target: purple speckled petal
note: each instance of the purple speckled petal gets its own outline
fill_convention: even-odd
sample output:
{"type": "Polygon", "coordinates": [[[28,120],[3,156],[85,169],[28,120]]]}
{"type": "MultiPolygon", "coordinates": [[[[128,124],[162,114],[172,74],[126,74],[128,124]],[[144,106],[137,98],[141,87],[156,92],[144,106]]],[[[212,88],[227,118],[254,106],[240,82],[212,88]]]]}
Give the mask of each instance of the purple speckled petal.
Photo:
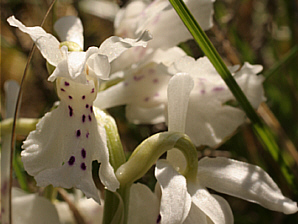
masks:
{"type": "Polygon", "coordinates": [[[92,161],[96,160],[102,163],[100,169],[107,173],[102,180],[109,190],[114,191],[118,188],[119,184],[108,159],[108,150],[106,144],[105,130],[99,127],[94,114],[90,109],[86,109],[86,103],[92,107],[92,103],[96,96],[96,93],[91,91],[94,87],[94,82],[91,80],[86,84],[77,83],[71,80],[67,80],[63,78],[57,78],[58,94],[61,100],[58,107],[54,110],[46,114],[37,125],[37,129],[29,134],[22,147],[24,149],[21,154],[25,169],[31,175],[35,177],[38,186],[46,186],[50,184],[56,187],[61,187],[68,188],[75,187],[81,189],[87,197],[91,197],[99,203],[99,197],[98,192],[92,178],[92,161]],[[65,87],[65,91],[59,91],[61,86],[65,87]],[[90,121],[86,122],[84,116],[88,116],[90,121]],[[72,100],[68,98],[68,94],[73,96],[72,100]],[[85,95],[85,99],[80,98],[85,95]],[[66,80],[68,84],[65,86],[66,80]]]}

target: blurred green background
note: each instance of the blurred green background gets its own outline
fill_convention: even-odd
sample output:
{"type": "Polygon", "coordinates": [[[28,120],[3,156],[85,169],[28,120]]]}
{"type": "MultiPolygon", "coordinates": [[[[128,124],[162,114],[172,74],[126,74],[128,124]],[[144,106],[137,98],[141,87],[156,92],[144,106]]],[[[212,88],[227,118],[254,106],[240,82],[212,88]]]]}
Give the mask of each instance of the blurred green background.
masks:
{"type": "MultiPolygon", "coordinates": [[[[288,163],[298,182],[298,155],[297,151],[298,139],[298,76],[298,0],[217,0],[214,5],[215,9],[214,18],[214,27],[206,33],[227,64],[242,64],[246,61],[252,64],[260,64],[264,66],[263,73],[266,77],[264,86],[267,99],[266,104],[261,105],[258,112],[271,129],[275,136],[282,152],[288,156],[288,163]]],[[[22,33],[8,25],[6,21],[7,17],[14,15],[28,26],[35,26],[40,24],[51,2],[46,0],[42,1],[34,0],[1,0],[1,108],[4,106],[3,83],[9,79],[21,80],[29,52],[32,46],[32,42],[28,35],[22,33]]],[[[243,125],[228,141],[214,149],[206,148],[199,150],[199,156],[226,156],[258,165],[265,169],[276,182],[286,196],[298,202],[298,189],[290,189],[280,171],[279,166],[263,148],[253,133],[249,125],[243,125]]],[[[55,90],[54,84],[47,81],[48,76],[44,60],[37,50],[33,57],[24,87],[20,117],[40,117],[51,108],[54,102],[58,100],[55,90]]],[[[113,23],[109,21],[87,14],[79,9],[79,1],[63,0],[58,0],[46,21],[44,28],[48,33],[53,33],[53,24],[57,18],[67,15],[76,15],[80,17],[84,27],[85,49],[91,46],[99,46],[102,41],[113,34],[113,23]]],[[[232,197],[223,196],[230,202],[235,218],[235,223],[246,224],[260,223],[277,224],[298,224],[298,214],[288,216],[267,210],[257,205],[232,197]]],[[[163,124],[153,126],[129,124],[125,119],[123,106],[109,110],[116,119],[123,144],[128,155],[142,140],[154,133],[166,129],[163,124]]],[[[204,55],[194,41],[188,41],[183,47],[190,49],[192,56],[197,57],[204,55]]],[[[139,181],[146,183],[153,187],[155,182],[152,170],[139,181]]],[[[5,111],[1,109],[1,117],[5,117],[5,111]]],[[[34,185],[32,179],[28,177],[28,181],[34,185]]],[[[25,136],[18,136],[20,142],[25,136]]],[[[20,151],[18,146],[17,157],[20,151]]],[[[118,3],[123,5],[126,1],[118,3]]]]}

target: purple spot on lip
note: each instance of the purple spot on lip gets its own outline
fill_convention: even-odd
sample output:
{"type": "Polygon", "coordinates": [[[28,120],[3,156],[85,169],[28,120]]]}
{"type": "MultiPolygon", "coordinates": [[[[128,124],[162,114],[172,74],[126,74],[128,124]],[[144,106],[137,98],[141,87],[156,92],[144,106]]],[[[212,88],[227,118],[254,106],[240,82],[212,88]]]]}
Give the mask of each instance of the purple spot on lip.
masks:
{"type": "Polygon", "coordinates": [[[147,102],[149,101],[149,97],[147,97],[143,100],[147,102]]]}
{"type": "Polygon", "coordinates": [[[69,95],[69,97],[68,95],[69,99],[72,99],[72,96],[69,95]]]}
{"type": "Polygon", "coordinates": [[[86,158],[86,150],[84,148],[81,150],[81,154],[83,158],[86,158]]]}
{"type": "Polygon", "coordinates": [[[224,87],[216,87],[211,90],[213,91],[221,91],[225,89],[224,87]]]}
{"type": "Polygon", "coordinates": [[[205,90],[201,90],[201,92],[200,90],[201,94],[205,94],[205,90]]]}
{"type": "Polygon", "coordinates": [[[84,96],[83,94],[82,99],[85,99],[85,95],[84,96]]]}
{"type": "Polygon", "coordinates": [[[151,68],[152,69],[150,69],[147,71],[151,74],[155,73],[155,70],[151,68]]]}
{"type": "Polygon", "coordinates": [[[90,137],[89,136],[89,132],[86,133],[86,138],[90,137]]]}
{"type": "Polygon", "coordinates": [[[160,213],[156,221],[157,224],[160,223],[161,219],[161,216],[160,213]]]}
{"type": "Polygon", "coordinates": [[[133,76],[134,81],[139,81],[143,79],[144,77],[144,75],[139,75],[141,76],[133,76]]]}
{"type": "Polygon", "coordinates": [[[69,112],[69,116],[72,116],[73,114],[73,110],[71,106],[69,104],[68,106],[69,112]]]}
{"type": "Polygon", "coordinates": [[[90,112],[93,113],[93,108],[94,107],[90,106],[90,112]]]}
{"type": "Polygon", "coordinates": [[[157,79],[153,79],[153,83],[158,83],[158,79],[156,78],[157,79]]]}
{"type": "Polygon", "coordinates": [[[73,156],[71,156],[68,162],[69,165],[73,165],[75,161],[75,157],[73,156]]]}
{"type": "Polygon", "coordinates": [[[86,170],[86,166],[85,163],[81,163],[81,168],[82,170],[86,170]]]}
{"type": "Polygon", "coordinates": [[[89,122],[90,121],[92,121],[92,119],[90,115],[88,115],[89,122]]]}
{"type": "Polygon", "coordinates": [[[86,116],[84,115],[82,115],[82,121],[84,124],[86,116]]]}
{"type": "Polygon", "coordinates": [[[65,83],[64,81],[65,86],[69,86],[69,83],[65,81],[65,83]]]}
{"type": "Polygon", "coordinates": [[[76,136],[79,137],[80,137],[81,133],[80,129],[79,128],[76,132],[76,136]]]}
{"type": "Polygon", "coordinates": [[[64,92],[65,91],[62,87],[60,90],[64,92]]]}
{"type": "Polygon", "coordinates": [[[86,108],[89,108],[89,106],[90,105],[86,104],[86,108]]]}
{"type": "Polygon", "coordinates": [[[92,88],[91,93],[94,93],[94,88],[92,88]]]}

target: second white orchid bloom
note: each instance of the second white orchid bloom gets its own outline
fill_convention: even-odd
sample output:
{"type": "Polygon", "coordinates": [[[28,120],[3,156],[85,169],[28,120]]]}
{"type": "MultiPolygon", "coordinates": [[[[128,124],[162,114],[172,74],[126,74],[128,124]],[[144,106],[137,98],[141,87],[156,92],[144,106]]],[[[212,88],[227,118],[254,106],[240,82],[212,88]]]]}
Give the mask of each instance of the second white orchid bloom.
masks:
{"type": "MultiPolygon", "coordinates": [[[[132,122],[139,124],[155,124],[159,122],[166,121],[168,101],[167,100],[167,88],[172,75],[183,74],[189,74],[194,81],[193,87],[191,87],[187,113],[185,114],[187,122],[183,124],[185,128],[185,132],[192,140],[196,146],[203,145],[214,146],[233,133],[239,126],[245,122],[246,117],[244,112],[239,108],[228,105],[228,102],[236,100],[229,89],[210,62],[207,57],[203,57],[196,60],[188,56],[182,54],[175,48],[171,48],[166,51],[157,51],[155,55],[162,55],[165,59],[160,60],[161,64],[155,67],[145,66],[140,66],[135,69],[127,71],[128,75],[124,76],[124,81],[99,93],[96,100],[96,105],[102,109],[120,105],[127,105],[126,110],[126,116],[132,122]],[[163,63],[167,59],[169,63],[163,63]]],[[[245,63],[239,70],[237,66],[228,67],[236,81],[255,108],[257,108],[261,102],[265,100],[262,83],[264,79],[261,75],[256,75],[262,70],[262,66],[245,63]]],[[[176,111],[184,106],[176,103],[174,107],[176,111]]],[[[176,89],[181,89],[178,82],[176,89]]],[[[186,103],[181,101],[178,103],[186,103]]]]}
{"type": "MultiPolygon", "coordinates": [[[[96,160],[101,163],[99,174],[100,178],[103,183],[109,190],[114,191],[119,187],[119,183],[109,162],[109,155],[106,143],[106,136],[104,128],[97,121],[93,112],[93,102],[96,96],[98,85],[98,78],[107,79],[110,71],[110,63],[122,53],[129,48],[135,46],[146,46],[146,42],[151,38],[148,32],[144,32],[139,39],[124,39],[117,37],[111,37],[104,41],[100,47],[89,47],[86,52],[69,52],[66,46],[61,45],[55,37],[47,33],[40,27],[26,27],[19,21],[12,17],[7,19],[10,25],[17,27],[22,31],[29,34],[39,49],[46,60],[56,68],[49,78],[50,81],[57,80],[57,92],[61,101],[58,107],[54,110],[46,114],[37,125],[36,130],[30,133],[23,145],[22,158],[26,171],[31,175],[35,177],[38,186],[46,186],[50,184],[61,187],[68,188],[75,187],[81,189],[87,197],[91,197],[99,203],[100,201],[97,189],[92,178],[92,161],[96,160]]],[[[55,28],[57,32],[63,41],[77,41],[78,46],[83,47],[82,33],[83,29],[80,20],[76,17],[64,17],[57,21],[55,28]]]]}

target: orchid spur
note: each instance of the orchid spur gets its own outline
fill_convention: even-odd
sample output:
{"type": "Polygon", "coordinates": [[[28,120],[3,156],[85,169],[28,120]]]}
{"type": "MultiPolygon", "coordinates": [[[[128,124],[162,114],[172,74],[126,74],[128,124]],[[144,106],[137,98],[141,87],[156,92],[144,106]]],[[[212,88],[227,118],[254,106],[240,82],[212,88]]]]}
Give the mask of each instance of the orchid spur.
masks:
{"type": "Polygon", "coordinates": [[[11,26],[17,27],[23,32],[29,34],[48,63],[56,67],[47,80],[57,82],[57,93],[60,99],[58,107],[45,115],[37,125],[36,130],[31,132],[23,144],[22,159],[26,171],[36,179],[38,186],[46,186],[50,184],[66,188],[76,187],[82,190],[87,197],[92,197],[95,201],[100,202],[99,195],[92,178],[92,161],[96,160],[101,163],[99,175],[102,182],[110,191],[115,191],[119,186],[112,167],[109,162],[109,157],[104,127],[97,123],[93,110],[93,104],[98,88],[98,79],[107,79],[110,71],[110,63],[128,48],[135,46],[146,46],[147,41],[151,39],[150,34],[146,31],[137,39],[124,39],[116,37],[111,37],[104,41],[100,47],[89,47],[87,51],[67,51],[73,49],[73,45],[83,48],[83,30],[81,22],[78,18],[73,16],[60,18],[55,25],[56,32],[64,42],[60,44],[56,38],[39,27],[27,27],[13,17],[7,18],[11,26]]]}

